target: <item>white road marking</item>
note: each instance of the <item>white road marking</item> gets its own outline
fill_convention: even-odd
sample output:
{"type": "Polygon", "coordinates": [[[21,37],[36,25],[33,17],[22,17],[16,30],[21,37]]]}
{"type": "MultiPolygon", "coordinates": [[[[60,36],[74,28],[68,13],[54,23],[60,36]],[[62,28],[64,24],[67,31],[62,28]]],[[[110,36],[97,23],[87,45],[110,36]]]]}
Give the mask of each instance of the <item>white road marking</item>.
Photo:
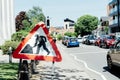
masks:
{"type": "MultiPolygon", "coordinates": [[[[73,56],[76,61],[82,62],[85,66],[85,68],[99,75],[104,79],[102,80],[107,80],[104,75],[101,74],[101,73],[94,70],[88,67],[87,63],[85,61],[78,59],[75,55],[71,54],[69,55],[73,56]]],[[[84,52],[85,53],[73,53],[76,54],[90,54],[90,52],[84,52]]],[[[62,52],[64,48],[65,50],[65,48],[59,45],[58,46],[63,49],[62,50],[62,52]]],[[[91,52],[92,53],[99,53],[97,52],[91,52]]],[[[106,51],[102,51],[100,52],[104,52],[106,51]]]]}
{"type": "Polygon", "coordinates": [[[73,54],[91,54],[102,53],[107,53],[107,51],[100,51],[98,52],[88,52],[76,53],[73,54]]]}
{"type": "Polygon", "coordinates": [[[98,72],[88,67],[87,63],[85,61],[78,59],[77,58],[75,55],[71,54],[69,55],[73,56],[76,61],[82,62],[85,66],[85,68],[99,75],[104,79],[102,80],[107,80],[105,77],[105,76],[98,72]]]}

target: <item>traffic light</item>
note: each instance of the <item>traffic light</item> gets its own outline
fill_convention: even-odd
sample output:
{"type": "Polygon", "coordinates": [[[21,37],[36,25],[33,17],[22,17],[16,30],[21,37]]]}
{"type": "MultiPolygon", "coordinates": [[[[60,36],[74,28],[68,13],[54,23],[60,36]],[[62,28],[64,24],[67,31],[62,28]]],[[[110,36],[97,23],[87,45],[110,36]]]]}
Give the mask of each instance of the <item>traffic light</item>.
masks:
{"type": "Polygon", "coordinates": [[[51,20],[47,19],[47,26],[50,26],[50,21],[51,20]]]}

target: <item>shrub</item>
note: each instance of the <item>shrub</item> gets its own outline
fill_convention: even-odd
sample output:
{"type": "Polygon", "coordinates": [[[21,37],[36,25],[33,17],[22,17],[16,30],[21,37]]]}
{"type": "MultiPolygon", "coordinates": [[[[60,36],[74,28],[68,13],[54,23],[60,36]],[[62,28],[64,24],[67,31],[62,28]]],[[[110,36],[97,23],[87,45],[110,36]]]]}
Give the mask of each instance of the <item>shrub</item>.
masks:
{"type": "Polygon", "coordinates": [[[64,35],[66,36],[73,37],[77,36],[77,33],[73,32],[66,32],[64,35]]]}
{"type": "Polygon", "coordinates": [[[12,47],[12,50],[15,50],[17,47],[19,43],[18,41],[7,41],[1,46],[0,46],[3,51],[3,54],[8,54],[9,47],[12,47]]]}
{"type": "Polygon", "coordinates": [[[62,39],[62,35],[60,34],[58,34],[57,37],[58,40],[61,40],[62,39]]]}
{"type": "Polygon", "coordinates": [[[23,30],[20,30],[22,31],[17,32],[12,35],[12,39],[10,40],[15,41],[21,41],[22,37],[25,36],[23,37],[27,36],[28,32],[23,30]]]}

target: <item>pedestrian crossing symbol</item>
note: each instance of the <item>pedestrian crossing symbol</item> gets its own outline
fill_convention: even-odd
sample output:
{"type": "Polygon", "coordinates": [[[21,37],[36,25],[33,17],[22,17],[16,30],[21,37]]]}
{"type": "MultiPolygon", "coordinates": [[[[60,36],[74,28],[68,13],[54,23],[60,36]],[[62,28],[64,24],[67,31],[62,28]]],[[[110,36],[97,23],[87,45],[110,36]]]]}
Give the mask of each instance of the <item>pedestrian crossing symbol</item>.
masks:
{"type": "Polygon", "coordinates": [[[13,57],[16,58],[26,59],[37,60],[53,61],[60,61],[62,60],[61,55],[55,43],[52,38],[49,34],[48,30],[43,22],[41,22],[37,24],[30,32],[21,42],[14,52],[13,53],[13,57]]]}

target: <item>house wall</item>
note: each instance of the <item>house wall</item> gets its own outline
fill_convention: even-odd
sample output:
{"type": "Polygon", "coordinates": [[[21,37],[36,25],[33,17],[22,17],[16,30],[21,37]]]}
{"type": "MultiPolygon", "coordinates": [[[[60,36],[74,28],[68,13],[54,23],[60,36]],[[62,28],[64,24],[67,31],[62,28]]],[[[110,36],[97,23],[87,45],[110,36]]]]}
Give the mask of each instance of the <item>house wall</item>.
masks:
{"type": "Polygon", "coordinates": [[[14,4],[13,0],[0,0],[0,13],[1,11],[0,16],[0,31],[1,29],[0,34],[0,45],[2,45],[6,40],[10,40],[11,39],[11,35],[15,32],[15,23],[14,14],[14,10],[13,5],[14,7],[13,2],[14,4]]]}

